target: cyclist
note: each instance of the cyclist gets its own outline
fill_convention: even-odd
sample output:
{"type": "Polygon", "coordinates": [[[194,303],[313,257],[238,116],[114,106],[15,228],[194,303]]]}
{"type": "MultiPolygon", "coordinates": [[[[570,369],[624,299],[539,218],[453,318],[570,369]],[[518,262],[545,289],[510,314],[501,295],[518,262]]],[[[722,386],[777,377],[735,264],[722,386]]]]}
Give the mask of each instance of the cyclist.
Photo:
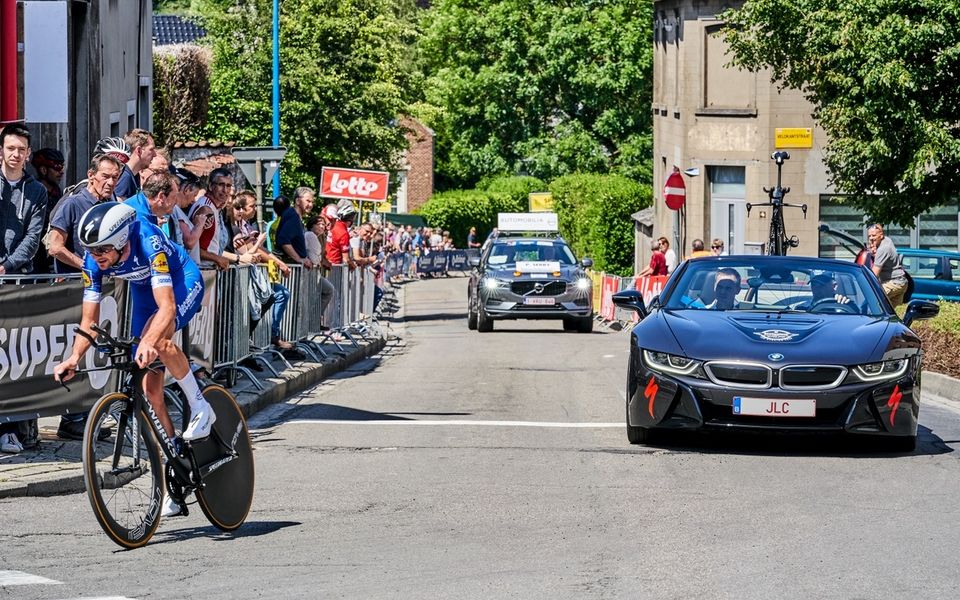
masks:
{"type": "MultiPolygon", "coordinates": [[[[171,242],[157,226],[138,218],[135,210],[126,204],[104,201],[83,213],[78,226],[79,241],[86,250],[82,274],[84,284],[81,329],[90,333],[92,324],[98,322],[102,278],[110,276],[129,280],[133,310],[131,331],[141,337],[135,351],[135,361],[142,369],[159,357],[184,392],[189,402],[192,418],[182,435],[183,440],[196,440],[208,436],[216,417],[209,403],[204,399],[183,352],[172,340],[175,331],[182,329],[196,313],[201,305],[204,289],[202,278],[198,268],[183,248],[171,242]]],[[[168,437],[174,437],[174,428],[165,407],[163,391],[164,376],[162,372],[150,371],[144,379],[144,390],[168,437]]],[[[73,377],[80,359],[91,345],[87,339],[78,335],[75,339],[72,354],[54,368],[54,379],[66,381],[73,377]]]]}

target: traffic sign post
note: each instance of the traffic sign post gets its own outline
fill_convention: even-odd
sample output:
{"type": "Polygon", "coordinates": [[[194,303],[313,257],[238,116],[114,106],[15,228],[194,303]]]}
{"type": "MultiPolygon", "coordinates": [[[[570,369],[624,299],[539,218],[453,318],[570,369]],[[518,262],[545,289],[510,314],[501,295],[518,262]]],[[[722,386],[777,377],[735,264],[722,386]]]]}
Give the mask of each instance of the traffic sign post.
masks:
{"type": "Polygon", "coordinates": [[[231,153],[247,179],[254,186],[256,194],[257,220],[261,232],[263,225],[263,189],[267,182],[271,180],[278,169],[286,153],[286,147],[276,146],[278,147],[238,147],[231,149],[231,153]]]}

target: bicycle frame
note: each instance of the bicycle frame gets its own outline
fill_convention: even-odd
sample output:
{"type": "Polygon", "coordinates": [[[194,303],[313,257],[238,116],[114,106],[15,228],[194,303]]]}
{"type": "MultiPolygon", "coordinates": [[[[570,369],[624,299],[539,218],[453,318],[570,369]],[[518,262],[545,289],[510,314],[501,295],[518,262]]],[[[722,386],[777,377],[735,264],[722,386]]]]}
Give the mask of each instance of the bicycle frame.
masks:
{"type": "Polygon", "coordinates": [[[782,169],[784,162],[790,158],[789,152],[781,151],[772,153],[771,157],[777,164],[777,183],[775,188],[763,188],[764,192],[768,194],[769,202],[758,204],[745,203],[748,217],[752,208],[758,206],[771,206],[770,230],[767,247],[768,255],[786,256],[788,247],[798,247],[799,239],[795,236],[787,237],[783,219],[783,207],[790,207],[801,208],[805,220],[807,211],[807,204],[791,204],[784,202],[784,198],[791,189],[782,187],[782,169]]]}

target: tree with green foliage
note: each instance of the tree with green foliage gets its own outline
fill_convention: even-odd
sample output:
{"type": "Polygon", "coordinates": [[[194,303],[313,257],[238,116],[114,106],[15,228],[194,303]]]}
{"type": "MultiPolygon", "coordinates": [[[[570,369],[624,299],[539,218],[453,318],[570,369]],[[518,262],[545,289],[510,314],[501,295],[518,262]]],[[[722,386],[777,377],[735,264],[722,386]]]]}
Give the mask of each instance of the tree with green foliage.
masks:
{"type": "Polygon", "coordinates": [[[733,64],[752,70],[771,69],[773,80],[792,89],[801,90],[814,107],[814,115],[829,137],[823,154],[835,188],[875,221],[912,225],[914,216],[956,197],[960,176],[960,89],[955,82],[960,65],[960,2],[949,0],[746,0],[740,9],[727,11],[721,17],[727,21],[724,36],[730,47],[733,64]]]}
{"type": "Polygon", "coordinates": [[[482,178],[503,173],[524,173],[547,180],[566,174],[585,171],[616,172],[649,180],[651,158],[652,44],[652,3],[623,0],[600,2],[555,2],[551,0],[438,0],[428,13],[420,46],[423,69],[426,75],[425,102],[414,113],[437,132],[437,187],[471,187],[482,178]]]}
{"type": "MultiPolygon", "coordinates": [[[[280,140],[288,151],[281,171],[284,188],[300,185],[316,186],[322,166],[330,165],[390,170],[407,144],[397,118],[406,111],[417,85],[410,57],[417,35],[416,25],[419,11],[413,0],[298,0],[280,2],[280,84],[281,106],[280,140]]],[[[213,48],[212,89],[206,136],[247,145],[270,145],[272,128],[272,102],[271,98],[272,6],[271,0],[193,0],[213,48]]]]}
{"type": "Polygon", "coordinates": [[[465,249],[469,227],[477,227],[478,233],[481,237],[496,225],[498,212],[519,212],[526,209],[518,201],[506,194],[473,189],[471,190],[458,190],[443,192],[433,195],[430,200],[420,207],[416,212],[423,216],[429,226],[449,231],[457,247],[465,249]]]}
{"type": "Polygon", "coordinates": [[[652,189],[650,185],[642,184],[618,175],[567,175],[552,181],[548,189],[553,195],[560,231],[578,257],[588,256],[594,260],[594,268],[599,271],[625,276],[633,275],[634,249],[634,228],[632,214],[652,205],[652,189]]]}
{"type": "Polygon", "coordinates": [[[528,176],[501,176],[481,182],[478,187],[488,192],[508,195],[523,213],[529,208],[529,193],[547,191],[547,186],[542,180],[528,176]]]}

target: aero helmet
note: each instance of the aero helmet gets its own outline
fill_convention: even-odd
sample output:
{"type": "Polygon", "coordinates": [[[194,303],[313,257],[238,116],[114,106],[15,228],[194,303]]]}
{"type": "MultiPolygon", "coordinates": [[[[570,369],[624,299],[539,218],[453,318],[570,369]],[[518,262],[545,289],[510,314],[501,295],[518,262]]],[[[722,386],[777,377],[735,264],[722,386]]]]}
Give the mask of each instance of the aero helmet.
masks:
{"type": "Polygon", "coordinates": [[[125,164],[129,161],[132,151],[130,147],[122,137],[107,137],[98,141],[94,149],[94,155],[103,154],[109,155],[119,160],[125,164]]]}
{"type": "Polygon", "coordinates": [[[137,213],[131,206],[117,202],[101,202],[87,210],[81,217],[78,224],[79,240],[83,247],[112,246],[118,250],[122,250],[128,239],[133,225],[137,219],[137,213]]]}

